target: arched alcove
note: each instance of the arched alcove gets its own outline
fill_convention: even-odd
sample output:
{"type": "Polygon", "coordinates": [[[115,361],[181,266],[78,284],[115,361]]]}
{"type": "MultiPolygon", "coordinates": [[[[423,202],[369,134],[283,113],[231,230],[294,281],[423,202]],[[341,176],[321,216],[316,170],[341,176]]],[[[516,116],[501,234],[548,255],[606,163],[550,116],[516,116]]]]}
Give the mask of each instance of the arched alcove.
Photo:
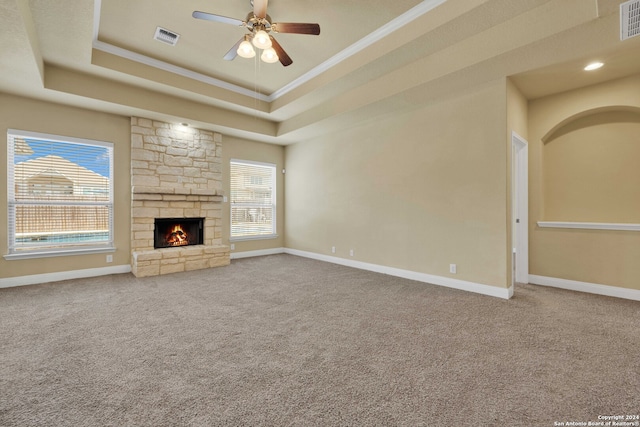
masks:
{"type": "Polygon", "coordinates": [[[627,122],[635,122],[640,121],[640,107],[621,105],[613,105],[586,110],[569,116],[560,121],[547,132],[542,138],[543,143],[547,143],[560,136],[578,129],[604,123],[627,122]]]}
{"type": "Polygon", "coordinates": [[[544,216],[548,221],[621,223],[640,223],[640,108],[617,106],[585,111],[565,119],[552,128],[543,138],[543,180],[544,216]]]}

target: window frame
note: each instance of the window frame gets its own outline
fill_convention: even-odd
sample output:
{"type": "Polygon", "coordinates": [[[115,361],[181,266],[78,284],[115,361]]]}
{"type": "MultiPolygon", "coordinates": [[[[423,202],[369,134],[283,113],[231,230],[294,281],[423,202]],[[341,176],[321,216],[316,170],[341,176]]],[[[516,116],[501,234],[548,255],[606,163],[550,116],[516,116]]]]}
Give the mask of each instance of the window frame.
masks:
{"type": "Polygon", "coordinates": [[[94,140],[13,129],[7,129],[7,249],[8,253],[3,256],[7,260],[25,259],[99,253],[106,253],[115,252],[114,233],[114,144],[110,142],[94,140]],[[15,138],[37,140],[106,148],[109,158],[108,199],[104,201],[52,201],[42,200],[22,201],[16,198],[15,167],[15,138]],[[108,238],[103,242],[90,242],[86,244],[80,244],[72,242],[58,244],[54,247],[17,247],[16,240],[16,207],[29,205],[62,206],[103,206],[107,207],[108,238]]]}
{"type": "Polygon", "coordinates": [[[278,237],[277,230],[277,165],[274,163],[262,162],[233,158],[229,162],[229,184],[230,188],[229,207],[230,242],[246,241],[257,240],[274,239],[278,237]],[[240,203],[240,205],[234,203],[232,196],[232,167],[233,163],[244,166],[253,166],[271,168],[272,185],[271,192],[271,205],[266,205],[246,204],[240,203]],[[269,206],[272,210],[272,222],[271,233],[267,234],[260,234],[237,236],[233,235],[234,224],[233,213],[233,207],[249,207],[253,206],[262,208],[269,206]]]}

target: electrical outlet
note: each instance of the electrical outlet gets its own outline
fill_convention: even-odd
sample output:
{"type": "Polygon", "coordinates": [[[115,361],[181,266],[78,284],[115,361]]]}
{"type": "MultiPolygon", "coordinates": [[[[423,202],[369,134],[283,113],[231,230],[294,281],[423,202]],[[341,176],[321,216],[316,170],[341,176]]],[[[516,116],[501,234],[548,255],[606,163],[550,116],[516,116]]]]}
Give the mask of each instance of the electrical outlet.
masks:
{"type": "Polygon", "coordinates": [[[235,244],[231,243],[230,245],[230,249],[233,250],[235,250],[235,244]]]}
{"type": "Polygon", "coordinates": [[[106,262],[108,263],[112,263],[113,261],[113,255],[106,255],[106,262]]]}
{"type": "Polygon", "coordinates": [[[457,273],[457,265],[455,264],[450,264],[450,273],[455,274],[457,273]]]}
{"type": "Polygon", "coordinates": [[[333,253],[337,252],[336,251],[336,247],[334,246],[332,246],[331,251],[333,253]]]}
{"type": "Polygon", "coordinates": [[[354,255],[354,250],[352,249],[350,249],[349,254],[352,258],[354,255]]]}
{"type": "Polygon", "coordinates": [[[223,201],[224,203],[228,202],[228,198],[227,196],[223,196],[223,201]]]}

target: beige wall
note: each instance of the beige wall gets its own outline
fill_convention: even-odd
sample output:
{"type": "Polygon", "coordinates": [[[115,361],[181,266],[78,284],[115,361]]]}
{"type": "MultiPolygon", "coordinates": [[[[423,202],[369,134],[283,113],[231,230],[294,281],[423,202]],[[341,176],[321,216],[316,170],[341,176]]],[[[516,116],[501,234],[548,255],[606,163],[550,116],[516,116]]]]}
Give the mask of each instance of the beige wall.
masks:
{"type": "Polygon", "coordinates": [[[573,126],[571,130],[545,143],[543,149],[544,219],[551,221],[603,222],[614,223],[640,223],[640,168],[637,163],[640,158],[640,113],[621,111],[593,114],[573,123],[580,122],[578,127],[573,126]]]}
{"type": "Polygon", "coordinates": [[[511,132],[514,131],[520,136],[526,140],[528,137],[528,101],[511,80],[507,79],[507,138],[510,147],[511,139],[511,132]]]}
{"type": "Polygon", "coordinates": [[[8,254],[7,239],[7,202],[6,197],[7,179],[7,144],[6,139],[7,129],[16,129],[57,135],[106,141],[114,143],[114,215],[115,231],[114,235],[116,251],[113,255],[113,263],[106,263],[106,254],[98,254],[17,260],[8,261],[0,256],[0,278],[6,278],[57,272],[124,265],[129,265],[130,243],[130,174],[130,118],[64,106],[4,94],[0,94],[0,138],[4,143],[0,152],[0,185],[2,197],[0,197],[0,255],[8,254]]]}
{"type": "MultiPolygon", "coordinates": [[[[231,253],[279,248],[284,247],[285,194],[284,189],[284,179],[281,171],[285,168],[284,155],[284,147],[277,145],[251,141],[239,138],[223,135],[222,140],[222,151],[223,161],[222,178],[224,193],[227,197],[230,193],[229,163],[231,159],[247,160],[252,161],[276,164],[276,197],[277,209],[276,230],[278,237],[274,239],[265,239],[233,242],[235,249],[231,253]]],[[[223,235],[223,245],[230,245],[229,239],[230,233],[230,202],[224,202],[222,209],[223,235]]]]}
{"type": "MultiPolygon", "coordinates": [[[[640,178],[632,160],[637,158],[640,103],[640,75],[528,102],[509,81],[498,81],[464,95],[453,97],[437,104],[406,111],[335,134],[284,147],[223,136],[223,178],[225,194],[229,193],[229,159],[236,158],[277,164],[278,172],[286,166],[287,175],[278,174],[278,239],[236,242],[236,252],[286,247],[506,288],[510,282],[510,133],[512,129],[529,141],[530,274],[640,289],[640,233],[620,231],[541,229],[535,223],[540,220],[638,222],[640,178]],[[605,186],[584,168],[580,172],[590,184],[580,187],[580,182],[564,183],[572,194],[582,192],[581,203],[592,203],[592,209],[563,197],[554,184],[574,175],[575,149],[583,143],[581,155],[597,156],[612,145],[620,145],[623,155],[597,163],[612,180],[612,186],[605,186]],[[458,274],[449,274],[449,263],[458,264],[458,274]]],[[[114,142],[115,149],[116,251],[113,264],[106,264],[104,254],[7,261],[0,257],[0,278],[129,264],[130,162],[130,118],[0,94],[0,120],[5,148],[0,151],[0,188],[6,188],[6,133],[8,128],[114,142]]],[[[7,254],[7,198],[0,198],[0,243],[7,254]]],[[[223,205],[223,244],[229,244],[229,203],[223,205]]]]}
{"type": "MultiPolygon", "coordinates": [[[[113,255],[113,263],[106,263],[106,254],[100,254],[7,261],[0,257],[0,278],[6,278],[103,267],[111,267],[130,264],[130,233],[131,193],[130,170],[130,118],[81,109],[4,94],[0,94],[0,127],[3,133],[4,148],[0,150],[0,188],[7,188],[7,175],[6,130],[10,128],[57,135],[106,141],[114,143],[114,149],[115,235],[116,251],[113,255]]],[[[280,248],[284,246],[284,179],[280,172],[284,167],[284,148],[280,146],[250,141],[223,135],[223,182],[225,194],[229,195],[229,159],[234,158],[277,164],[277,239],[235,242],[235,252],[280,248]]],[[[0,236],[1,254],[7,254],[7,203],[6,198],[0,198],[0,236]]],[[[223,244],[229,244],[230,224],[228,203],[223,203],[223,244]]]]}
{"type": "Polygon", "coordinates": [[[640,223],[640,174],[637,167],[637,160],[640,155],[639,123],[640,111],[640,75],[626,78],[532,101],[529,106],[530,182],[530,274],[640,290],[640,232],[623,231],[557,229],[537,228],[536,221],[603,222],[619,222],[640,223]]]}
{"type": "Polygon", "coordinates": [[[286,146],[286,247],[306,251],[500,287],[508,287],[507,230],[507,202],[506,83],[500,80],[467,94],[355,127],[344,132],[286,146]],[[458,274],[449,274],[449,263],[457,264],[458,274]],[[355,250],[353,259],[349,255],[349,249],[355,250]],[[331,246],[336,246],[336,254],[331,253],[331,246]]]}

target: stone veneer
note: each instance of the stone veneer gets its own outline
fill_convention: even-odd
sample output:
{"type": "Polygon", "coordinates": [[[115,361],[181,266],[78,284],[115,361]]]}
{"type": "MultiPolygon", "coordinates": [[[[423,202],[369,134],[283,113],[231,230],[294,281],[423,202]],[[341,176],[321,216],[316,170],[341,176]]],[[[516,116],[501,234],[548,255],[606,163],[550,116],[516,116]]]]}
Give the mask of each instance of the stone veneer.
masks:
{"type": "Polygon", "coordinates": [[[131,245],[132,250],[131,263],[133,273],[137,278],[228,265],[230,261],[229,247],[222,244],[222,175],[221,138],[220,134],[132,116],[131,123],[132,238],[131,245]],[[154,249],[154,218],[183,218],[188,217],[205,217],[204,244],[160,249],[154,249]]]}

